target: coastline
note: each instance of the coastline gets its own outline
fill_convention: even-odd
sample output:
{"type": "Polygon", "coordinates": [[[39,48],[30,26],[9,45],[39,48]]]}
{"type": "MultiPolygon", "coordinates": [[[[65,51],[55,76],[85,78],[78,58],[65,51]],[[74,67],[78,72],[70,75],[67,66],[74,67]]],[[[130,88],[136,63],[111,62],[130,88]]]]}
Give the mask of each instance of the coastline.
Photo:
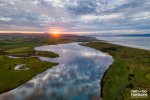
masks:
{"type": "Polygon", "coordinates": [[[133,89],[145,89],[144,87],[148,87],[146,89],[150,89],[148,84],[150,81],[144,78],[143,76],[145,73],[149,73],[150,69],[148,68],[147,68],[150,64],[149,58],[150,52],[149,50],[144,50],[140,48],[134,48],[120,45],[116,44],[109,43],[104,41],[95,41],[90,43],[84,44],[81,45],[86,46],[102,51],[102,52],[110,54],[113,58],[114,59],[114,63],[111,65],[110,66],[104,74],[100,84],[101,86],[101,92],[100,96],[105,100],[109,100],[122,99],[122,98],[127,99],[131,99],[130,92],[133,89]],[[143,65],[146,70],[142,70],[141,67],[143,67],[143,65]],[[141,83],[141,81],[143,81],[146,83],[141,83]],[[140,68],[139,70],[137,69],[140,68]],[[139,76],[138,74],[139,72],[139,76]]]}
{"type": "Polygon", "coordinates": [[[148,48],[140,46],[133,45],[120,43],[116,43],[105,40],[98,40],[94,41],[91,42],[102,42],[111,44],[125,47],[137,49],[146,50],[150,51],[150,48],[148,48]]]}
{"type": "Polygon", "coordinates": [[[107,41],[104,41],[104,42],[116,45],[127,47],[138,49],[147,50],[149,50],[150,52],[150,48],[148,48],[140,46],[132,45],[120,43],[115,43],[107,41]]]}

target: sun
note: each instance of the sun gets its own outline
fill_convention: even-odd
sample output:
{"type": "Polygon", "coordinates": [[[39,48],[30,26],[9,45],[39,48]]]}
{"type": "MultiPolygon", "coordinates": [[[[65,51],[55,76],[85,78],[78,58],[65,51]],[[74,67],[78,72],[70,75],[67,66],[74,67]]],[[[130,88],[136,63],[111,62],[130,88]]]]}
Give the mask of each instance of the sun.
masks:
{"type": "Polygon", "coordinates": [[[51,35],[53,36],[51,37],[58,38],[61,36],[61,33],[57,31],[54,31],[51,35]]]}
{"type": "Polygon", "coordinates": [[[50,36],[52,36],[54,38],[60,38],[61,34],[63,34],[63,29],[58,27],[51,27],[53,28],[49,28],[48,32],[50,36]]]}
{"type": "Polygon", "coordinates": [[[55,31],[54,34],[59,34],[59,32],[57,31],[55,31]]]}

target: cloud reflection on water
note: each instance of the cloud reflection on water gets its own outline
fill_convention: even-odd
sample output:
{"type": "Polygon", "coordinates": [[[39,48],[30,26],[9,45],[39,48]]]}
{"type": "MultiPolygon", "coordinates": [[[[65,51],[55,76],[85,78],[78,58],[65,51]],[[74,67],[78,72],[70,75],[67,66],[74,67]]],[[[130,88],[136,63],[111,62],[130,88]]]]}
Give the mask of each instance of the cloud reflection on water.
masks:
{"type": "MultiPolygon", "coordinates": [[[[95,97],[98,97],[100,93],[100,81],[104,73],[112,62],[113,62],[113,59],[109,56],[94,49],[78,45],[77,43],[68,43],[70,44],[49,45],[38,47],[34,49],[38,50],[47,51],[51,51],[59,54],[61,56],[57,58],[45,58],[48,61],[59,62],[59,65],[49,69],[46,71],[38,75],[23,85],[13,90],[0,95],[0,99],[5,100],[90,100],[95,97]],[[6,99],[10,97],[12,99],[6,99]]],[[[44,61],[44,56],[41,60],[43,59],[44,61]]]]}

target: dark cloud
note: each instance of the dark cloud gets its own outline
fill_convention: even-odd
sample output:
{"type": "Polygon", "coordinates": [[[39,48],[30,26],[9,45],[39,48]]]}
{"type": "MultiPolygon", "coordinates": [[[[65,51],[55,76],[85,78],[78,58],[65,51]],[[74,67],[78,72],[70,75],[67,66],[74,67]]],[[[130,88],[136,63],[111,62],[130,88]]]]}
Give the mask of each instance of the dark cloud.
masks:
{"type": "Polygon", "coordinates": [[[91,13],[95,13],[96,11],[97,5],[95,1],[96,0],[82,0],[78,2],[77,1],[77,5],[70,5],[66,8],[70,11],[72,12],[70,13],[73,13],[77,15],[84,14],[86,14],[89,13],[87,14],[91,13]]]}

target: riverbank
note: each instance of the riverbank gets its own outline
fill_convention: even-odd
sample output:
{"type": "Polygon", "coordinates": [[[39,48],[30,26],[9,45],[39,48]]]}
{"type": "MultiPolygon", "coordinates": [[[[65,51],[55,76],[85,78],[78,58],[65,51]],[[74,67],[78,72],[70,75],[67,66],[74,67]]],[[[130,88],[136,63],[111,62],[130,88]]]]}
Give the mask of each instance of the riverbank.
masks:
{"type": "Polygon", "coordinates": [[[52,67],[57,65],[57,63],[47,62],[41,61],[37,58],[32,57],[28,58],[9,58],[5,56],[1,55],[0,56],[0,77],[1,75],[0,80],[0,93],[2,93],[13,89],[16,88],[21,85],[25,83],[31,79],[38,74],[52,67]],[[15,70],[15,67],[21,64],[24,65],[25,68],[28,68],[25,70],[15,70]]]}
{"type": "MultiPolygon", "coordinates": [[[[148,95],[149,95],[150,85],[149,86],[150,80],[150,51],[146,50],[139,49],[128,47],[117,45],[109,43],[101,42],[89,42],[91,43],[83,44],[81,45],[86,46],[94,48],[103,52],[108,53],[114,58],[114,62],[107,71],[104,76],[102,81],[101,82],[101,97],[105,100],[114,100],[118,99],[130,100],[131,98],[131,90],[148,90],[148,95]]],[[[149,96],[145,99],[149,99],[150,97],[150,96],[149,96]]]]}
{"type": "Polygon", "coordinates": [[[59,55],[52,52],[39,51],[35,51],[34,48],[35,47],[41,45],[45,44],[44,43],[40,41],[36,42],[30,41],[28,40],[30,39],[25,39],[29,41],[26,42],[23,41],[25,40],[23,40],[18,43],[18,41],[19,40],[15,39],[10,42],[7,40],[3,41],[3,44],[0,45],[1,49],[0,54],[0,77],[0,94],[18,87],[19,86],[25,83],[31,79],[38,74],[54,66],[58,65],[58,63],[55,63],[43,61],[39,60],[39,58],[35,56],[44,56],[52,58],[59,57],[59,55]],[[15,70],[15,67],[19,65],[24,65],[24,68],[27,70],[15,70]]]}

